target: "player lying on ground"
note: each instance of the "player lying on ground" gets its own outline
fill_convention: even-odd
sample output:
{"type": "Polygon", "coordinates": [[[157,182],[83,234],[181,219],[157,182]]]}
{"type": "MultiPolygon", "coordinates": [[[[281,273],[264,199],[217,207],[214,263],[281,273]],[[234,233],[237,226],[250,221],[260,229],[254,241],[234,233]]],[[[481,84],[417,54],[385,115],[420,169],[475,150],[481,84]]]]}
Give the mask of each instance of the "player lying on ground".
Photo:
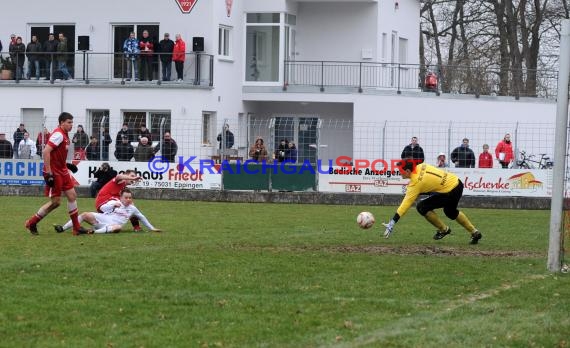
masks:
{"type": "MultiPolygon", "coordinates": [[[[101,207],[105,204],[112,200],[119,200],[121,191],[128,186],[142,179],[140,176],[138,176],[134,170],[128,169],[122,174],[118,174],[113,179],[108,182],[101,188],[96,197],[95,204],[98,213],[102,213],[101,207]]],[[[140,231],[141,229],[139,222],[136,216],[132,216],[130,220],[132,224],[135,231],[140,231]]]]}
{"type": "MultiPolygon", "coordinates": [[[[127,187],[121,191],[120,200],[110,200],[101,207],[102,213],[92,212],[85,212],[79,215],[79,222],[85,221],[94,227],[91,233],[107,233],[120,232],[121,228],[127,223],[132,216],[136,216],[150,231],[161,232],[161,230],[154,227],[142,213],[134,206],[133,201],[132,193],[127,187]]],[[[65,225],[55,225],[54,227],[57,232],[62,232],[72,227],[72,222],[68,221],[65,225]]]]}
{"type": "Polygon", "coordinates": [[[451,233],[451,229],[438,217],[434,210],[442,207],[445,215],[452,220],[456,220],[461,225],[471,234],[470,244],[477,244],[482,237],[482,235],[473,225],[464,213],[460,212],[457,208],[458,204],[463,192],[463,183],[455,174],[441,170],[433,166],[424,163],[416,165],[413,160],[405,159],[398,164],[402,177],[410,180],[407,186],[405,197],[394,216],[389,223],[382,223],[386,228],[384,235],[387,239],[393,231],[395,225],[398,221],[407,211],[416,200],[420,194],[428,194],[428,197],[419,201],[416,206],[417,211],[438,229],[433,237],[436,241],[451,233]]]}

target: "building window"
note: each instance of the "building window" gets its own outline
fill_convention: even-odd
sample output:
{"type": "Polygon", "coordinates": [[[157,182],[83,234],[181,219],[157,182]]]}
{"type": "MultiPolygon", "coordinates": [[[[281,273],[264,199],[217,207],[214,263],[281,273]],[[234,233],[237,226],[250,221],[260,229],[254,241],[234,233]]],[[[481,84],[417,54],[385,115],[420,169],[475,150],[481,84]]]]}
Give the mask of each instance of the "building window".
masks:
{"type": "Polygon", "coordinates": [[[228,58],[231,57],[231,34],[232,28],[227,26],[221,26],[219,27],[218,50],[218,55],[228,58]]]}
{"type": "Polygon", "coordinates": [[[279,64],[280,42],[280,13],[248,13],[247,18],[246,41],[245,81],[268,82],[275,82],[279,81],[279,64]]]}
{"type": "Polygon", "coordinates": [[[109,110],[90,110],[88,111],[90,123],[89,121],[90,128],[84,127],[84,131],[90,136],[93,136],[99,138],[101,134],[101,129],[109,129],[109,110]]]}
{"type": "Polygon", "coordinates": [[[171,115],[169,111],[164,112],[156,111],[125,111],[123,114],[123,123],[127,123],[130,129],[137,135],[140,130],[141,126],[145,125],[147,129],[151,132],[152,141],[159,141],[162,133],[166,131],[171,131],[171,115]]]}
{"type": "Polygon", "coordinates": [[[202,117],[202,145],[210,145],[214,144],[214,137],[216,121],[216,117],[215,113],[211,112],[203,112],[202,117]]]}

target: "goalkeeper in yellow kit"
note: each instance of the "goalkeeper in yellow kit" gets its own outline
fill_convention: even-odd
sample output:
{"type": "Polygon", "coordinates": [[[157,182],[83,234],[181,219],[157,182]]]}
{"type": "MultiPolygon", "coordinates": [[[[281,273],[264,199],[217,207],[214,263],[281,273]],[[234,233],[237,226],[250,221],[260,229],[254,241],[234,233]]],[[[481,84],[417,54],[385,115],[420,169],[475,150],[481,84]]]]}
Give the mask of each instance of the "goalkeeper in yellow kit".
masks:
{"type": "Polygon", "coordinates": [[[482,235],[473,225],[464,213],[460,212],[457,208],[458,204],[463,192],[463,183],[455,174],[444,171],[425,163],[416,165],[413,160],[405,159],[398,164],[402,177],[411,181],[408,183],[405,196],[393,218],[387,223],[383,223],[386,229],[384,234],[385,238],[389,237],[393,231],[395,225],[398,221],[407,211],[416,200],[420,194],[426,194],[429,196],[419,201],[416,207],[417,211],[438,229],[433,237],[436,241],[451,233],[451,229],[438,217],[434,210],[442,207],[445,215],[452,220],[456,220],[461,225],[471,234],[471,239],[470,244],[477,244],[482,237],[482,235]]]}

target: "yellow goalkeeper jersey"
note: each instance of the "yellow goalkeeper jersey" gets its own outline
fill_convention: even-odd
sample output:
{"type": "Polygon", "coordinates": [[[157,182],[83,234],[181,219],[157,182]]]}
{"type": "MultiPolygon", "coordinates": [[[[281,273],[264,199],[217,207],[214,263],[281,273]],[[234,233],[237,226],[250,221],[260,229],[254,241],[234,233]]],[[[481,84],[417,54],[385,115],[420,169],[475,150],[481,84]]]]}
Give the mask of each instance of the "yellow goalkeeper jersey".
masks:
{"type": "Polygon", "coordinates": [[[411,175],[410,180],[407,186],[406,194],[402,202],[397,210],[398,216],[403,216],[415,201],[420,194],[433,193],[447,193],[454,189],[458,185],[459,179],[455,174],[442,170],[430,165],[424,163],[417,166],[411,175]]]}

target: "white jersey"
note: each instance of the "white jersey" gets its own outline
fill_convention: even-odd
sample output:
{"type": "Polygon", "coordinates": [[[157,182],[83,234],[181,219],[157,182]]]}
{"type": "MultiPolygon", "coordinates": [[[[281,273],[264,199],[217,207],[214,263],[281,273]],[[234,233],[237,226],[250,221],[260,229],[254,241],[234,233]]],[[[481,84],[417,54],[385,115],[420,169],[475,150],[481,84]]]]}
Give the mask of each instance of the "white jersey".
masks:
{"type": "Polygon", "coordinates": [[[100,209],[103,213],[94,213],[94,215],[97,220],[99,224],[107,226],[110,225],[124,225],[129,221],[130,217],[135,216],[149,229],[154,230],[154,228],[143,214],[133,204],[126,206],[118,200],[111,200],[101,206],[100,209]],[[120,205],[116,206],[118,202],[120,205]]]}

